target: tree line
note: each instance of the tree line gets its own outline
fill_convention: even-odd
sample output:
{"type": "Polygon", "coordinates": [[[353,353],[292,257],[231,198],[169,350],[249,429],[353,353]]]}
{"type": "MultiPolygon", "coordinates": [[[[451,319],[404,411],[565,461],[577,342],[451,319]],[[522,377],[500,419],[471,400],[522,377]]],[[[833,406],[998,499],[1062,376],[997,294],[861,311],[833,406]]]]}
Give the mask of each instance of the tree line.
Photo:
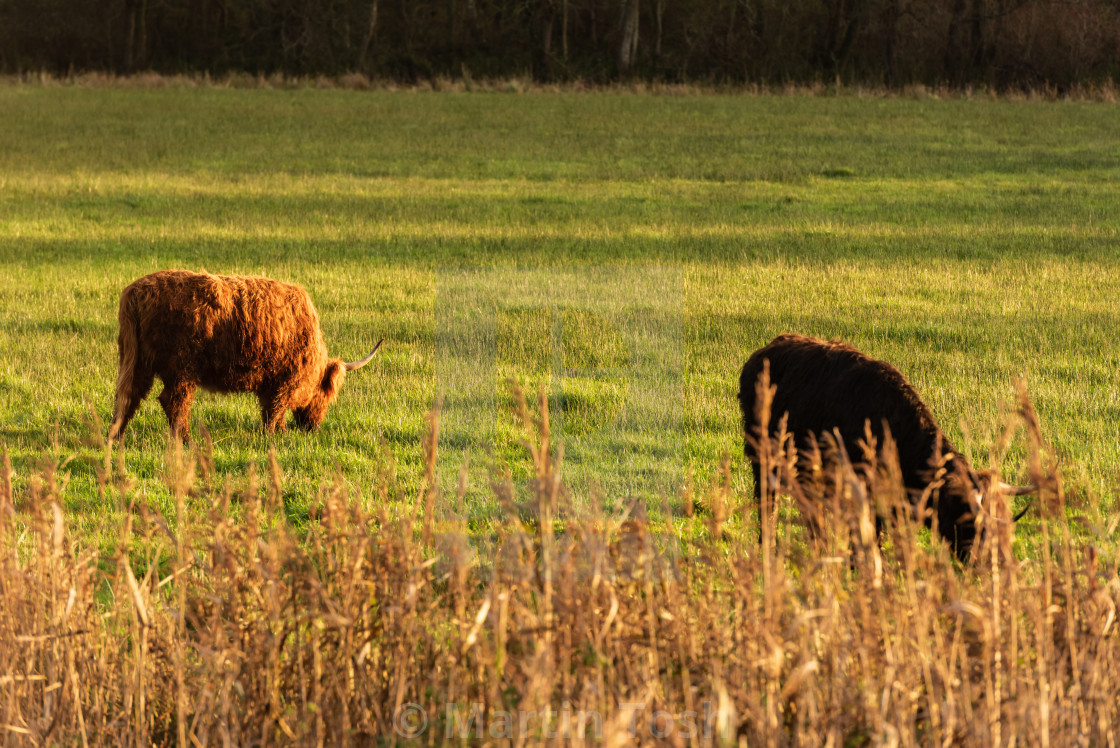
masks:
{"type": "Polygon", "coordinates": [[[294,75],[339,75],[352,72],[407,82],[433,78],[528,76],[541,81],[585,80],[599,82],[636,78],[683,82],[786,84],[818,81],[893,87],[911,84],[1010,87],[1067,86],[1110,81],[1120,74],[1120,0],[0,0],[0,70],[6,73],[102,71],[123,74],[150,70],[164,73],[241,72],[294,75]]]}

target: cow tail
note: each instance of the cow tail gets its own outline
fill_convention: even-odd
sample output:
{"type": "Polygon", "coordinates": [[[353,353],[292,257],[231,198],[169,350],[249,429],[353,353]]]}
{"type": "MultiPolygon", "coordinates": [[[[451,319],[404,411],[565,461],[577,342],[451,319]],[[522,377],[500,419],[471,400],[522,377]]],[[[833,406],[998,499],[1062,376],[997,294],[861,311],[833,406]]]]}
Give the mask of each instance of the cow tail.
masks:
{"type": "Polygon", "coordinates": [[[114,413],[107,441],[111,444],[119,434],[126,414],[132,404],[133,384],[138,361],[139,335],[139,314],[132,295],[126,292],[121,298],[118,317],[119,325],[118,343],[119,367],[116,389],[114,413]]]}

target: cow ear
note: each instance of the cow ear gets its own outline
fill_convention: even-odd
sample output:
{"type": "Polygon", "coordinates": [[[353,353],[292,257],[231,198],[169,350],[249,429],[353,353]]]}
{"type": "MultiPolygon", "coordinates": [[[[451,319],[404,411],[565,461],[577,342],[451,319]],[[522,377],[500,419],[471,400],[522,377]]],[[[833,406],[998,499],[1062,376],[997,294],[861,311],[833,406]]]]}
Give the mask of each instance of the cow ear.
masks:
{"type": "Polygon", "coordinates": [[[332,361],[327,365],[321,385],[322,390],[331,398],[336,395],[341,386],[344,375],[342,367],[338,361],[332,361]]]}

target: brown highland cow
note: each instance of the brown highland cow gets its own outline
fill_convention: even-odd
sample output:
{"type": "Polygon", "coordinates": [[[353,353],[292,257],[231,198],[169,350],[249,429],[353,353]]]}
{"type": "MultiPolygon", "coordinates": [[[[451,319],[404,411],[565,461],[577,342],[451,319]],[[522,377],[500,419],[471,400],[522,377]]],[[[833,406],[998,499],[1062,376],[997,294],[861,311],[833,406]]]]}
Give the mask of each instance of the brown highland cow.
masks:
{"type": "Polygon", "coordinates": [[[383,338],[366,358],[352,363],[329,357],[320,328],[317,312],[308,294],[301,287],[261,277],[216,275],[178,270],[154,272],[135,281],[122,291],[119,308],[119,365],[114,415],[108,436],[110,444],[122,434],[158,375],[164,386],[159,398],[173,432],[183,440],[189,440],[189,413],[196,387],[219,392],[254,392],[258,398],[266,431],[283,430],[285,412],[292,409],[296,426],[310,430],[317,427],[339,391],[346,373],[367,364],[380,347],[383,338]]]}

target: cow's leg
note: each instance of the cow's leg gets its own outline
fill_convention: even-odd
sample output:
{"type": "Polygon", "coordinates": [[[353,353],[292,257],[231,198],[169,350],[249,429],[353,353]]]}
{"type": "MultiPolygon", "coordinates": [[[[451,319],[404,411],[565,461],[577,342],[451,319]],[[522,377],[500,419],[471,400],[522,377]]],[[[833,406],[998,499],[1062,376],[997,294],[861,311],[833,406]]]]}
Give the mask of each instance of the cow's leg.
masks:
{"type": "Polygon", "coordinates": [[[751,464],[754,481],[754,494],[757,508],[758,518],[759,544],[762,545],[763,539],[762,525],[763,519],[761,468],[759,463],[752,460],[751,464]]]}
{"type": "Polygon", "coordinates": [[[120,437],[137,411],[141,403],[150,391],[154,382],[154,372],[138,368],[134,371],[132,382],[125,398],[120,399],[117,405],[118,411],[114,415],[114,420],[111,426],[109,437],[110,442],[120,437]]]}
{"type": "Polygon", "coordinates": [[[183,381],[165,381],[159,399],[167,417],[172,432],[185,443],[189,443],[189,416],[195,389],[194,385],[183,381]]]}
{"type": "Polygon", "coordinates": [[[284,431],[286,427],[284,421],[287,409],[287,400],[274,390],[268,389],[257,392],[260,405],[263,425],[267,433],[273,433],[277,431],[284,431]]]}

